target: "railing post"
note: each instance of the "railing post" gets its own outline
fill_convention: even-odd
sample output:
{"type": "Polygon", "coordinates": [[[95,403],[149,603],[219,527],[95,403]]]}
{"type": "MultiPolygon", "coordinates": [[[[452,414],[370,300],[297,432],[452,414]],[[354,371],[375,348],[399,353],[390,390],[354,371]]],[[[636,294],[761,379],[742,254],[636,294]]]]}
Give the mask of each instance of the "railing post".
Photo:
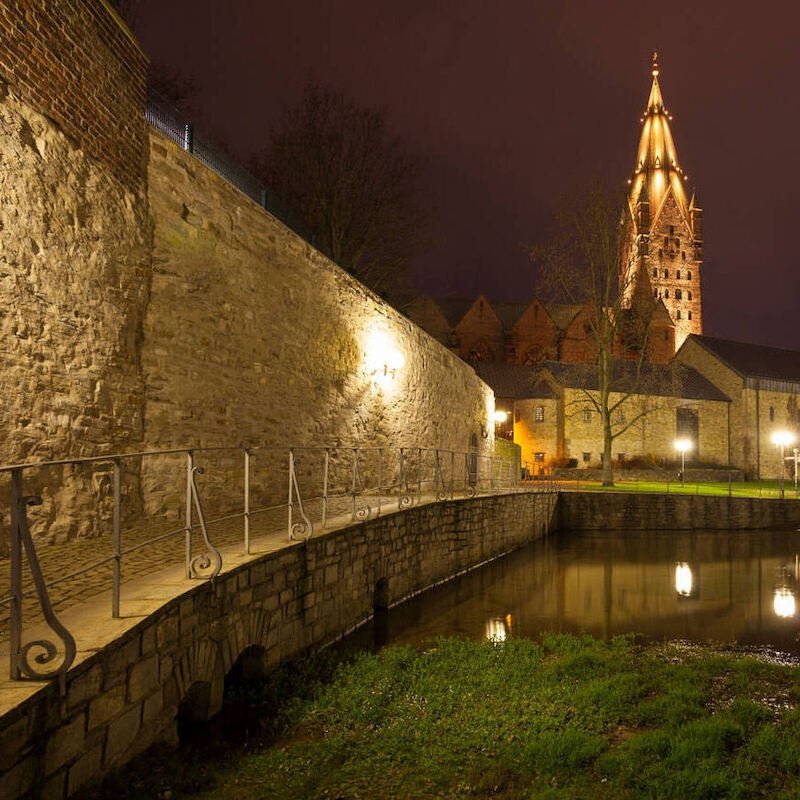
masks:
{"type": "Polygon", "coordinates": [[[418,448],[418,490],[417,495],[418,505],[421,504],[422,496],[422,456],[423,452],[422,448],[418,448]]]}
{"type": "Polygon", "coordinates": [[[287,530],[289,538],[292,539],[293,511],[293,486],[294,464],[294,458],[293,449],[290,447],[288,458],[288,492],[287,507],[288,519],[287,530]]]}
{"type": "Polygon", "coordinates": [[[18,660],[21,645],[22,603],[22,563],[19,513],[22,494],[22,469],[14,469],[12,473],[11,498],[10,565],[10,587],[11,591],[10,608],[10,680],[17,680],[21,677],[18,660]]]}
{"type": "Polygon", "coordinates": [[[328,495],[329,469],[330,450],[326,447],[324,461],[323,482],[322,505],[322,517],[321,526],[323,530],[325,530],[327,517],[328,495]]]}
{"type": "Polygon", "coordinates": [[[353,448],[352,477],[352,487],[351,491],[352,497],[352,519],[355,520],[357,512],[357,484],[358,466],[357,462],[358,456],[358,448],[353,448]]]}
{"type": "Polygon", "coordinates": [[[187,457],[186,494],[185,505],[185,578],[190,580],[191,576],[192,546],[191,538],[192,534],[192,508],[193,504],[192,491],[192,482],[194,463],[193,454],[193,450],[187,450],[187,457]]]}
{"type": "Polygon", "coordinates": [[[378,471],[377,478],[378,482],[377,507],[377,516],[381,515],[382,476],[383,460],[383,448],[378,448],[378,471]]]}
{"type": "Polygon", "coordinates": [[[120,618],[120,594],[121,572],[121,544],[120,521],[121,488],[120,459],[113,459],[113,497],[112,544],[113,548],[112,597],[112,618],[120,618]]]}
{"type": "Polygon", "coordinates": [[[190,153],[194,153],[194,127],[192,123],[187,123],[184,127],[183,149],[190,153]]]}
{"type": "Polygon", "coordinates": [[[250,454],[248,448],[244,448],[244,512],[243,516],[244,522],[244,545],[245,553],[249,555],[251,553],[250,538],[250,474],[251,476],[250,454]]]}

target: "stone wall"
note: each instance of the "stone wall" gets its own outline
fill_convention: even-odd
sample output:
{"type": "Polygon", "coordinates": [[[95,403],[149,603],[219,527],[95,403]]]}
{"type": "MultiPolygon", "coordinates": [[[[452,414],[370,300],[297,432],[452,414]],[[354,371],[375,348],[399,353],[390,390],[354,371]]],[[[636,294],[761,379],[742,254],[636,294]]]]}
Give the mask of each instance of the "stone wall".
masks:
{"type": "Polygon", "coordinates": [[[369,521],[263,556],[179,595],[120,638],[88,656],[70,671],[62,699],[53,683],[0,719],[0,798],[66,798],[91,779],[96,779],[159,739],[175,740],[178,709],[192,718],[205,718],[220,709],[224,676],[246,649],[264,671],[338,637],[372,613],[377,587],[383,601],[396,602],[435,583],[542,536],[550,528],[555,506],[554,494],[521,493],[421,506],[369,521]],[[197,686],[202,702],[181,704],[197,686]]]}
{"type": "Polygon", "coordinates": [[[764,500],[749,498],[634,493],[574,492],[562,492],[559,498],[558,513],[558,530],[708,530],[793,529],[800,525],[800,503],[796,500],[764,500]]]}
{"type": "Polygon", "coordinates": [[[124,23],[105,0],[4,0],[0,7],[0,78],[12,84],[21,100],[44,114],[87,156],[104,164],[121,183],[137,194],[143,190],[146,178],[146,126],[143,115],[148,60],[124,23]]]}
{"type": "MultiPolygon", "coordinates": [[[[256,446],[306,445],[423,446],[467,451],[472,433],[477,435],[482,454],[493,453],[493,394],[468,366],[233,187],[156,132],[151,132],[150,197],[155,224],[152,289],[144,329],[142,364],[146,382],[145,439],[147,448],[226,446],[244,442],[256,446]]],[[[146,501],[153,507],[173,505],[183,490],[171,462],[146,461],[143,476],[146,501]]],[[[241,472],[238,459],[229,474],[241,472]]]]}
{"type": "MultiPolygon", "coordinates": [[[[0,9],[0,339],[0,371],[4,388],[0,416],[0,463],[16,463],[139,449],[142,436],[143,383],[139,363],[142,321],[149,285],[151,229],[145,192],[143,94],[146,61],[103,3],[85,0],[50,3],[33,1],[4,3],[0,9]]],[[[45,502],[34,513],[51,539],[92,529],[90,517],[108,496],[108,476],[103,468],[80,470],[52,470],[30,477],[26,491],[41,491],[45,502]]]]}

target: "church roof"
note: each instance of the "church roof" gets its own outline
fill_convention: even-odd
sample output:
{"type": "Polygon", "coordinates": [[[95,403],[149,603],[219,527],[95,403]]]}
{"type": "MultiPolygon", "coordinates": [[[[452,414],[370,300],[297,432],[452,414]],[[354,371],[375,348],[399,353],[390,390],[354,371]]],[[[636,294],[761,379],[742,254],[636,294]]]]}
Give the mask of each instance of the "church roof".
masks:
{"type": "MultiPolygon", "coordinates": [[[[635,394],[675,397],[687,399],[713,400],[729,402],[729,398],[695,369],[682,365],[676,368],[670,365],[645,364],[638,365],[639,377],[638,389],[635,394]]],[[[599,388],[597,365],[588,364],[575,364],[563,362],[545,361],[542,365],[562,386],[593,391],[599,388]]],[[[629,380],[634,381],[637,368],[635,363],[625,361],[616,364],[615,381],[620,387],[611,389],[618,392],[629,380]]]]}
{"type": "Polygon", "coordinates": [[[550,385],[538,377],[538,369],[525,365],[509,364],[486,362],[480,362],[475,365],[475,370],[479,377],[492,388],[497,398],[514,400],[531,398],[542,399],[556,399],[556,394],[550,385]]]}
{"type": "Polygon", "coordinates": [[[685,177],[681,168],[669,124],[670,116],[665,106],[658,78],[659,72],[656,52],[654,52],[652,70],[653,81],[642,121],[642,128],[629,197],[630,204],[633,209],[641,198],[649,200],[651,219],[655,218],[670,188],[681,212],[685,215],[688,209],[687,197],[683,184],[685,177]]]}
{"type": "Polygon", "coordinates": [[[800,351],[796,351],[693,334],[689,338],[714,355],[735,371],[745,377],[800,383],[800,351]]]}

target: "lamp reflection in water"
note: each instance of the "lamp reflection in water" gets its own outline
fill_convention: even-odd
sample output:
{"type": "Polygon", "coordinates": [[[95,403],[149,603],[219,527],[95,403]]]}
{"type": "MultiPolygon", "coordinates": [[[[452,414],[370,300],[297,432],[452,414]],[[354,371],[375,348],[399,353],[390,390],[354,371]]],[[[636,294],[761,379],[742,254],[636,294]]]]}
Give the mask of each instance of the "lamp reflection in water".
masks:
{"type": "Polygon", "coordinates": [[[787,619],[795,617],[797,608],[796,598],[798,582],[798,560],[796,556],[794,571],[784,564],[779,568],[777,583],[774,590],[773,603],[774,612],[778,617],[787,619]]]}
{"type": "Polygon", "coordinates": [[[508,614],[503,618],[494,618],[487,621],[486,626],[486,639],[491,642],[496,643],[500,643],[505,642],[511,630],[512,624],[512,615],[508,614]]]}
{"type": "Polygon", "coordinates": [[[693,575],[692,571],[688,563],[684,562],[677,562],[675,570],[675,589],[678,595],[684,597],[688,597],[692,595],[694,586],[693,575]]]}
{"type": "Polygon", "coordinates": [[[791,618],[795,616],[796,612],[796,600],[794,592],[787,587],[779,587],[775,589],[773,603],[774,611],[777,616],[783,618],[791,618]]]}

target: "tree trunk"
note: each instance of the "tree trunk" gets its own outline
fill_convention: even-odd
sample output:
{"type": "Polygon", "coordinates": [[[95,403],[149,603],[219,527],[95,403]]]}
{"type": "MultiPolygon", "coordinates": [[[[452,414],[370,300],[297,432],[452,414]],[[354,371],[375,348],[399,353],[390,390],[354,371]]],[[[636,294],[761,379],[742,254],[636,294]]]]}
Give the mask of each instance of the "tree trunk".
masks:
{"type": "Polygon", "coordinates": [[[613,475],[612,446],[613,440],[611,427],[610,416],[606,405],[602,410],[603,436],[602,482],[603,487],[609,487],[614,485],[613,475]]]}

